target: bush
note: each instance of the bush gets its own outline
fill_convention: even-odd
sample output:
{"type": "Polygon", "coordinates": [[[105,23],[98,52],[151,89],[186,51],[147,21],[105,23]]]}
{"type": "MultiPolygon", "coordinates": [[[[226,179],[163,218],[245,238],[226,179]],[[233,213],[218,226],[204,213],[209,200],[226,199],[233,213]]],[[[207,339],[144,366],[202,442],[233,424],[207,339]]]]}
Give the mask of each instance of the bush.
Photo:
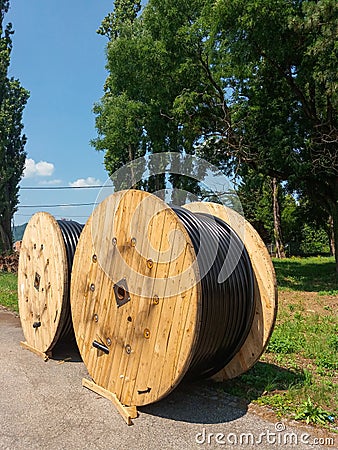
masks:
{"type": "Polygon", "coordinates": [[[300,251],[305,255],[312,255],[329,253],[330,251],[328,240],[328,237],[326,233],[323,229],[316,229],[311,227],[307,224],[305,224],[302,231],[302,240],[300,246],[300,251]]]}

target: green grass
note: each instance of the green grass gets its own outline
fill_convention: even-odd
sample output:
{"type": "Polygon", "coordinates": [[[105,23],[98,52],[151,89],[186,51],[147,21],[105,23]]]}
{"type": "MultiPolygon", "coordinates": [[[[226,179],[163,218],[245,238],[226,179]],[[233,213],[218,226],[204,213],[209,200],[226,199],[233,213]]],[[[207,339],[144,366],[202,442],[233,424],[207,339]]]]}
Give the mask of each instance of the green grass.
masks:
{"type": "Polygon", "coordinates": [[[17,276],[16,274],[0,272],[0,304],[18,313],[17,283],[17,276]]]}
{"type": "Polygon", "coordinates": [[[248,401],[273,408],[278,417],[290,417],[324,426],[333,431],[338,431],[338,320],[335,303],[338,298],[338,278],[334,271],[335,266],[333,258],[318,258],[295,258],[284,260],[274,260],[279,287],[281,292],[277,319],[275,328],[266,350],[260,361],[249,371],[238,378],[225,383],[224,389],[228,392],[246,399],[248,401]]]}
{"type": "Polygon", "coordinates": [[[311,292],[317,292],[321,295],[338,295],[338,275],[335,271],[335,262],[333,257],[311,257],[309,258],[288,258],[283,260],[273,259],[274,266],[276,271],[278,286],[280,290],[302,291],[311,292]]]}

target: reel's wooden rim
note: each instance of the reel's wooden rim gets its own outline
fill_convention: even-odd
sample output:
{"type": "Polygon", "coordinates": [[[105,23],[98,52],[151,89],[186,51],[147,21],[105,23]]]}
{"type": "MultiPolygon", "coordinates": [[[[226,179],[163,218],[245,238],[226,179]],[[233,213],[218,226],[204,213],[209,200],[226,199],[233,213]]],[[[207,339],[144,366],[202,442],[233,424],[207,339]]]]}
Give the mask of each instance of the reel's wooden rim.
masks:
{"type": "Polygon", "coordinates": [[[98,205],[84,227],[76,249],[73,265],[71,285],[71,307],[75,334],[80,353],[91,377],[98,386],[115,394],[122,404],[140,406],[155,402],[166,396],[179,384],[189,367],[200,329],[201,297],[195,252],[188,234],[174,211],[164,202],[157,197],[143,191],[130,190],[114,193],[98,205]],[[182,277],[185,268],[191,279],[182,277]],[[178,294],[171,295],[178,290],[178,294]]]}
{"type": "Polygon", "coordinates": [[[44,353],[51,351],[58,340],[61,332],[64,318],[63,310],[68,297],[68,266],[66,249],[61,230],[55,218],[47,212],[38,212],[32,216],[27,225],[22,241],[19,260],[18,277],[18,302],[20,319],[23,331],[27,344],[38,351],[44,353]]]}
{"type": "Polygon", "coordinates": [[[239,352],[234,357],[219,373],[215,375],[214,379],[221,381],[234,378],[248,371],[257,361],[264,351],[272,333],[276,319],[278,302],[277,285],[275,273],[271,258],[265,245],[257,232],[247,220],[237,212],[223,205],[209,202],[192,202],[183,207],[194,213],[203,213],[212,215],[219,218],[228,224],[238,235],[242,240],[249,255],[254,272],[255,284],[255,293],[256,309],[251,329],[248,336],[239,352]]]}

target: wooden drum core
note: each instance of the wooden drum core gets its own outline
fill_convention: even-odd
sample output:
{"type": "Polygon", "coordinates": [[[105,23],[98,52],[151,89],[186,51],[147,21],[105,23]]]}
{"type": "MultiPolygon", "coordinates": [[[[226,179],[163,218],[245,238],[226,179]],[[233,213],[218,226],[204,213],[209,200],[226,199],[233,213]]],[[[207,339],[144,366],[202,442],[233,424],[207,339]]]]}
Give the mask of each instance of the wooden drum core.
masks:
{"type": "Polygon", "coordinates": [[[82,232],[75,255],[71,282],[71,308],[76,339],[82,357],[90,375],[96,384],[115,394],[124,405],[145,405],[161,399],[174,389],[188,370],[200,328],[200,291],[199,272],[194,249],[187,231],[173,210],[156,196],[141,191],[129,190],[111,195],[96,208],[82,232]]]}
{"type": "Polygon", "coordinates": [[[76,236],[72,234],[72,241],[68,246],[73,247],[67,250],[63,234],[59,224],[54,217],[45,212],[39,212],[30,219],[25,231],[20,252],[18,276],[18,296],[19,310],[22,328],[28,345],[39,352],[44,353],[51,351],[61,336],[71,332],[71,316],[69,308],[69,282],[72,256],[70,252],[74,253],[77,239],[83,227],[75,222],[71,222],[76,230],[76,236]]]}

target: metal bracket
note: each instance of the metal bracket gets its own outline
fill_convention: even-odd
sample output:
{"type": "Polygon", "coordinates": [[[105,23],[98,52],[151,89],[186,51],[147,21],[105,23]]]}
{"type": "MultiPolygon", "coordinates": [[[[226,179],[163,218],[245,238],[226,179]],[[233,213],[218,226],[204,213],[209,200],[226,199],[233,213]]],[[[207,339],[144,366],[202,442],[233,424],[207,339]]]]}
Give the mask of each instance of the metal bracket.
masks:
{"type": "Polygon", "coordinates": [[[113,290],[114,288],[115,299],[118,307],[120,307],[127,303],[131,300],[126,280],[126,278],[123,278],[114,285],[113,290]]]}

